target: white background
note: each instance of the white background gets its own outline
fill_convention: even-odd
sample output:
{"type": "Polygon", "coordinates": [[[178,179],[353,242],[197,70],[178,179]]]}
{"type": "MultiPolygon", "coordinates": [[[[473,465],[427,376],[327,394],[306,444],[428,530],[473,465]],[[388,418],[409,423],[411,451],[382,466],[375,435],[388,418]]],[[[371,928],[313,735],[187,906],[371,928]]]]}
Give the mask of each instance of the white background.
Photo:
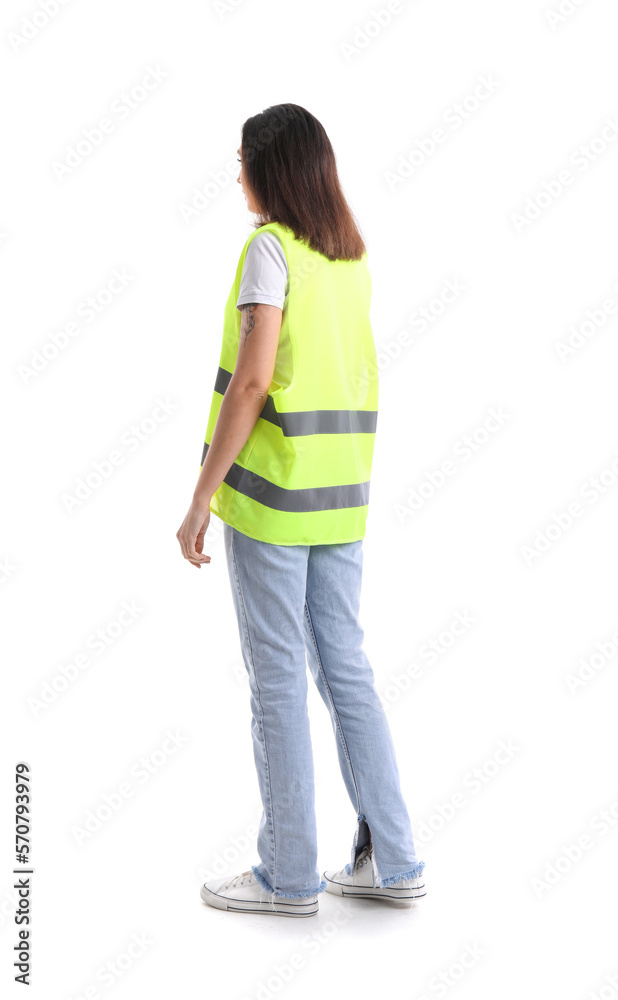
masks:
{"type": "MultiPolygon", "coordinates": [[[[615,767],[617,486],[616,313],[618,298],[617,220],[618,108],[615,4],[610,0],[554,3],[438,0],[403,1],[383,28],[358,34],[386,4],[241,0],[220,10],[207,1],[71,0],[46,20],[33,0],[3,3],[1,272],[7,351],[0,378],[5,484],[2,494],[3,738],[0,915],[1,979],[13,987],[13,771],[18,759],[31,764],[33,798],[32,984],[29,997],[123,997],[312,998],[324,991],[406,999],[618,996],[615,905],[618,793],[615,767]],[[286,100],[305,106],[324,124],[336,152],[342,185],[366,238],[373,281],[372,324],[381,359],[380,408],[365,551],[362,622],[378,689],[384,695],[428,895],[408,911],[322,894],[319,915],[303,921],[228,913],[201,904],[198,887],[226,851],[221,874],[234,875],[257,862],[254,832],[261,811],[250,736],[250,710],[219,522],[213,515],[205,547],[213,561],[198,572],[182,559],[176,537],[196,482],[220,347],[223,308],[251,219],[232,170],[244,119],[286,100]],[[126,287],[34,374],[32,362],[109,282],[115,268],[132,276],[126,287]],[[98,628],[115,639],[43,708],[35,702],[88,645],[98,628]],[[65,497],[118,447],[125,459],[70,512],[65,497]],[[75,830],[128,780],[133,795],[80,844],[75,830]],[[60,177],[56,165],[106,116],[114,129],[60,177]],[[151,66],[167,74],[123,119],[113,103],[139,85],[151,66]],[[163,748],[169,730],[185,740],[143,781],[134,767],[163,748]],[[475,619],[464,635],[449,643],[448,627],[458,611],[475,619]],[[181,214],[214,175],[220,178],[189,222],[181,214]],[[417,143],[442,126],[447,139],[423,157],[417,143]],[[562,361],[557,348],[589,319],[578,346],[562,361]],[[114,627],[123,601],[141,608],[129,627],[114,627]],[[448,279],[466,288],[444,309],[438,299],[448,279]],[[148,424],[159,398],[174,404],[165,421],[148,424]],[[124,961],[133,934],[149,942],[140,957],[124,961]],[[394,185],[387,179],[414,151],[414,167],[394,185]],[[593,656],[588,680],[571,691],[568,681],[593,656]],[[482,430],[492,407],[508,415],[498,429],[482,430]],[[491,97],[473,97],[481,77],[495,81],[491,97]],[[412,324],[421,306],[434,310],[423,332],[412,324]],[[467,109],[457,128],[444,120],[458,103],[467,109]],[[468,433],[477,449],[467,461],[457,449],[468,433]],[[120,444],[145,420],[140,447],[120,444]],[[431,663],[421,652],[431,639],[444,651],[431,663]],[[456,472],[442,481],[436,473],[450,457],[456,472]],[[108,961],[122,973],[100,978],[108,961]],[[500,741],[518,749],[501,758],[500,741]],[[468,947],[479,957],[458,964],[468,947]]],[[[313,686],[310,707],[316,770],[320,871],[349,861],[355,816],[339,773],[331,722],[313,686]]]]}

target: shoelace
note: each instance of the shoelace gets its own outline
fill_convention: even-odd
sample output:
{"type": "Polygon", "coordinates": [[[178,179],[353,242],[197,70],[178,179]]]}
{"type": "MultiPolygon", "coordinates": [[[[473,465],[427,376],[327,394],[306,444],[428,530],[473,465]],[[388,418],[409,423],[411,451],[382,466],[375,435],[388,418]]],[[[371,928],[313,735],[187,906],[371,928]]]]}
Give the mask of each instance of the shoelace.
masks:
{"type": "Polygon", "coordinates": [[[226,881],[221,888],[226,889],[243,885],[247,882],[255,878],[254,874],[251,869],[226,881]]]}
{"type": "MultiPolygon", "coordinates": [[[[369,857],[365,857],[358,861],[357,861],[355,866],[354,871],[371,862],[369,857]]],[[[338,873],[337,871],[337,876],[341,876],[347,874],[344,866],[338,873]]]]}
{"type": "MultiPolygon", "coordinates": [[[[230,879],[220,888],[225,890],[256,881],[255,876],[252,870],[249,870],[230,879]]],[[[266,900],[274,909],[276,906],[275,901],[272,897],[266,900]]]]}

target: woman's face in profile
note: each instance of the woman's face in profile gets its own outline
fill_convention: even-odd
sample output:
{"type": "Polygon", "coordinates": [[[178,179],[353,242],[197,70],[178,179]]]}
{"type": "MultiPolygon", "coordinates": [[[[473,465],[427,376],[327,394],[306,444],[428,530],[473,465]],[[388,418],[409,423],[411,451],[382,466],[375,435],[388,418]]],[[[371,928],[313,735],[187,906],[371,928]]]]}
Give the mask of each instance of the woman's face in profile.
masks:
{"type": "Polygon", "coordinates": [[[242,190],[247,202],[247,206],[250,212],[254,214],[259,214],[259,208],[255,199],[245,180],[242,159],[242,153],[240,147],[237,152],[239,158],[240,170],[237,181],[241,186],[242,190]]]}

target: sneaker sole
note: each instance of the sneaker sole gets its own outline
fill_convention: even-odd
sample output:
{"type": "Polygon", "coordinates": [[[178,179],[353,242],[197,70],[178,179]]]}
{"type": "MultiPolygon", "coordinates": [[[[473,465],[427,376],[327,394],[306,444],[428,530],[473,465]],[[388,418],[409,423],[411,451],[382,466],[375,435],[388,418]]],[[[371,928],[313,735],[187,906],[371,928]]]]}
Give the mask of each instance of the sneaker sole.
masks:
{"type": "Polygon", "coordinates": [[[206,903],[220,909],[239,912],[256,913],[267,913],[295,917],[304,917],[316,914],[319,908],[318,900],[312,903],[302,903],[284,902],[280,899],[276,904],[268,903],[244,902],[240,900],[232,900],[212,892],[203,886],[200,890],[201,899],[206,903]]]}
{"type": "Polygon", "coordinates": [[[332,881],[323,875],[327,883],[326,891],[342,896],[354,896],[362,898],[381,898],[395,900],[402,902],[411,902],[426,895],[426,891],[424,883],[420,885],[398,889],[393,886],[384,888],[376,887],[367,887],[348,885],[332,881]]]}

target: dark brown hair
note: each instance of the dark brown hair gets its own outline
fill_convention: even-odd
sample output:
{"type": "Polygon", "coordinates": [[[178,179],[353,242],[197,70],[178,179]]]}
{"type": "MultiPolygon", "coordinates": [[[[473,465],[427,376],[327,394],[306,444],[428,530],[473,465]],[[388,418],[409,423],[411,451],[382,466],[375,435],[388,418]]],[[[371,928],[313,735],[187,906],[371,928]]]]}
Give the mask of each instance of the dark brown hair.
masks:
{"type": "Polygon", "coordinates": [[[296,237],[331,260],[359,260],[366,250],[360,230],[340,186],[333,148],[322,124],[307,110],[295,104],[288,103],[272,106],[246,120],[242,127],[241,146],[244,176],[262,211],[261,220],[253,225],[258,228],[269,222],[277,222],[290,228],[296,237]]]}

